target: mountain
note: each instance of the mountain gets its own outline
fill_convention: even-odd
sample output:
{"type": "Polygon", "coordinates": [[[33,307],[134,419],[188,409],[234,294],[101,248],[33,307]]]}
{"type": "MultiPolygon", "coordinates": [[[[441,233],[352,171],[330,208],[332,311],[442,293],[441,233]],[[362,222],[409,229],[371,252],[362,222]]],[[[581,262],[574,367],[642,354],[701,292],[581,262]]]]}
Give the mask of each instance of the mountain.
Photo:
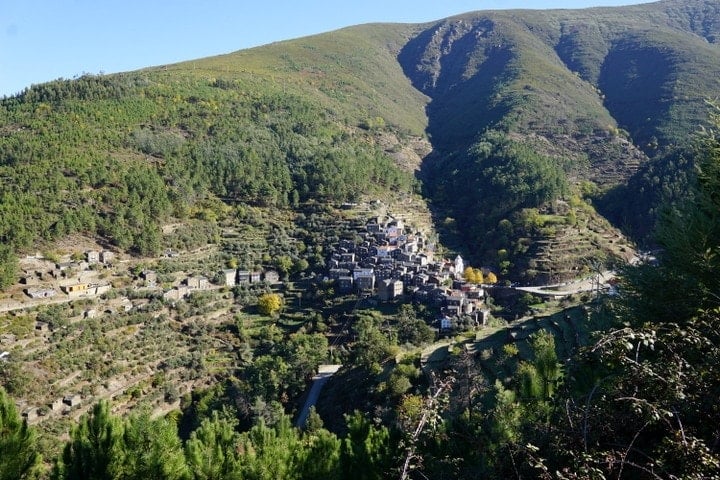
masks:
{"type": "Polygon", "coordinates": [[[717,44],[718,6],[711,2],[662,2],[631,7],[576,10],[475,12],[423,25],[397,57],[414,86],[428,95],[428,133],[435,149],[424,164],[424,180],[439,216],[464,226],[459,233],[459,247],[482,261],[508,265],[513,276],[531,281],[565,278],[603,252],[611,257],[621,253],[602,241],[613,236],[612,229],[597,224],[594,210],[585,208],[590,201],[606,218],[641,242],[647,240],[660,204],[676,199],[693,167],[682,156],[708,115],[706,100],[714,98],[719,85],[720,51],[717,44]],[[660,177],[647,172],[663,172],[660,177]],[[577,217],[590,212],[584,220],[577,217]]]}
{"type": "Polygon", "coordinates": [[[363,25],[215,57],[123,73],[49,82],[0,101],[0,411],[4,412],[10,456],[0,469],[35,469],[41,457],[54,464],[52,478],[75,478],[83,468],[106,467],[95,476],[186,478],[189,472],[223,470],[219,477],[261,476],[272,470],[277,478],[425,477],[430,478],[586,477],[641,478],[712,478],[718,468],[718,410],[712,400],[720,377],[717,326],[718,146],[717,133],[696,146],[692,135],[709,119],[716,132],[720,118],[706,103],[718,90],[718,5],[712,1],[672,1],[630,7],[577,10],[476,12],[424,24],[363,25]],[[539,301],[532,293],[543,289],[473,288],[483,312],[446,318],[437,303],[384,302],[347,292],[326,278],[328,259],[354,267],[350,250],[388,215],[402,220],[436,259],[459,253],[474,267],[489,267],[503,283],[553,283],[614,267],[633,256],[633,240],[643,243],[661,217],[659,263],[619,268],[618,295],[579,293],[560,300],[539,301]],[[302,435],[289,422],[320,363],[344,364],[328,383],[302,435]],[[108,249],[116,255],[109,265],[88,262],[108,249]],[[677,215],[658,215],[675,202],[677,215]]]}
{"type": "Polygon", "coordinates": [[[369,24],[194,61],[114,75],[88,76],[36,85],[0,102],[0,176],[2,183],[0,234],[5,278],[11,278],[13,255],[77,232],[98,236],[122,249],[144,254],[158,252],[166,241],[159,227],[176,219],[210,218],[221,210],[217,201],[287,208],[309,201],[346,201],[374,191],[413,190],[412,170],[416,167],[446,243],[510,276],[532,281],[572,277],[592,258],[618,258],[630,250],[608,220],[636,235],[668,194],[643,195],[648,203],[628,212],[622,200],[661,183],[648,169],[676,175],[677,165],[690,169],[689,162],[669,162],[670,168],[649,168],[682,150],[707,116],[706,102],[720,87],[719,8],[715,1],[667,1],[628,7],[571,10],[474,12],[421,25],[369,24]],[[433,149],[420,166],[424,136],[433,149]]]}

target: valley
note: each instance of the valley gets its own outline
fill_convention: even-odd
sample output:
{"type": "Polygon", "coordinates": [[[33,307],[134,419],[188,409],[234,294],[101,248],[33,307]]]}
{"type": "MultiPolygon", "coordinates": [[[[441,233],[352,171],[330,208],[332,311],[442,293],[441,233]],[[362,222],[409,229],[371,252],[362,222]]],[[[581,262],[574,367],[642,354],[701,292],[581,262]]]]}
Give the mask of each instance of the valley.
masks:
{"type": "Polygon", "coordinates": [[[630,7],[572,10],[474,12],[422,24],[368,24],[198,60],[109,75],[88,75],[36,85],[0,101],[0,419],[36,473],[18,478],[359,478],[711,478],[718,464],[717,410],[709,400],[718,387],[717,274],[718,107],[711,101],[720,87],[719,10],[710,0],[664,0],[630,7]],[[89,475],[87,457],[107,460],[89,475]],[[311,384],[323,373],[321,395],[311,384]]]}

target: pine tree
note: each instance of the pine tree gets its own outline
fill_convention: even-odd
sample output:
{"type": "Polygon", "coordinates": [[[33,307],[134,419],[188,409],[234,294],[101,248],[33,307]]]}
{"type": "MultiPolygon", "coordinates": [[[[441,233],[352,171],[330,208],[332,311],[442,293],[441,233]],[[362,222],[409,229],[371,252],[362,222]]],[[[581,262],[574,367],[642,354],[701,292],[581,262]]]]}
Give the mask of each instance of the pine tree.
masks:
{"type": "Polygon", "coordinates": [[[20,418],[14,403],[0,386],[0,480],[21,480],[35,478],[39,473],[42,458],[38,452],[36,434],[34,430],[28,426],[26,421],[20,418]]]}
{"type": "Polygon", "coordinates": [[[122,444],[123,426],[119,419],[111,415],[109,404],[104,400],[95,405],[90,413],[82,416],[78,424],[71,431],[70,440],[66,445],[61,457],[56,464],[53,475],[57,479],[80,480],[112,480],[122,478],[124,472],[122,468],[125,453],[122,444]]]}
{"type": "Polygon", "coordinates": [[[343,479],[358,480],[374,480],[386,478],[392,466],[392,449],[390,433],[386,427],[382,426],[376,427],[359,412],[355,411],[353,415],[346,417],[348,432],[347,436],[343,441],[341,452],[341,470],[343,479]]]}
{"type": "Polygon", "coordinates": [[[188,472],[183,451],[176,424],[167,418],[151,419],[148,410],[139,414],[133,415],[126,421],[124,430],[123,439],[124,448],[126,452],[123,478],[134,479],[151,479],[176,480],[188,478],[188,472]]]}
{"type": "Polygon", "coordinates": [[[194,480],[218,480],[240,478],[241,466],[241,456],[239,450],[240,438],[235,430],[236,422],[223,417],[214,412],[212,418],[203,420],[199,428],[193,432],[186,443],[185,450],[188,465],[194,480]]]}

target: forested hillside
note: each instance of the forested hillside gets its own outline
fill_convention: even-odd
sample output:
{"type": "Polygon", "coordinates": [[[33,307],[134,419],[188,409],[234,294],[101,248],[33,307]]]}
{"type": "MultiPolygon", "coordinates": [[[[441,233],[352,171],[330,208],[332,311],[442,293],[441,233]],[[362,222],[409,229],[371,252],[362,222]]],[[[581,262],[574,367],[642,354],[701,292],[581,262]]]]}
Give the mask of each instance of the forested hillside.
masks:
{"type": "Polygon", "coordinates": [[[638,6],[573,10],[473,12],[424,24],[370,24],[193,61],[110,75],[88,75],[31,86],[16,96],[0,99],[0,477],[73,479],[376,478],[715,478],[720,468],[717,397],[720,357],[717,329],[720,119],[714,99],[720,89],[720,7],[712,0],[667,0],[638,6]],[[337,369],[305,425],[291,426],[322,363],[337,369]],[[660,249],[657,258],[636,255],[638,246],[660,249]]]}
{"type": "MultiPolygon", "coordinates": [[[[581,230],[601,217],[586,206],[591,199],[614,225],[643,241],[659,202],[675,199],[676,180],[687,176],[686,162],[667,160],[681,156],[691,132],[698,130],[707,111],[704,102],[718,90],[720,55],[716,42],[717,11],[711,2],[696,0],[690,3],[669,1],[624,8],[551,11],[476,12],[424,25],[366,25],[221,56],[136,72],[38,85],[2,102],[0,149],[4,194],[2,202],[3,285],[13,277],[13,255],[74,231],[96,233],[122,249],[145,253],[159,250],[159,226],[170,217],[187,217],[203,198],[216,197],[229,202],[289,206],[308,200],[350,200],[374,185],[392,189],[412,181],[392,167],[373,134],[388,131],[400,136],[428,134],[435,150],[423,165],[422,177],[439,221],[448,218],[470,229],[447,227],[449,241],[473,258],[493,264],[509,260],[513,275],[524,279],[530,260],[550,263],[533,274],[538,278],[564,277],[589,255],[617,258],[617,251],[602,242],[571,255],[539,256],[524,246],[528,240],[552,242],[569,234],[567,228],[530,228],[520,217],[558,211],[557,199],[576,206],[556,221],[581,230]],[[556,185],[540,195],[510,201],[483,190],[491,185],[516,184],[522,189],[527,180],[507,171],[501,182],[493,172],[474,172],[482,145],[506,152],[507,141],[517,146],[513,157],[557,178],[556,185]],[[626,184],[643,193],[632,208],[620,200],[626,184]],[[498,242],[500,220],[510,221],[513,234],[498,242]],[[580,207],[591,216],[577,223],[580,207]],[[509,252],[510,260],[498,257],[497,250],[509,252]],[[157,201],[137,202],[146,195],[157,201]],[[486,217],[487,203],[494,205],[486,217]]],[[[613,234],[607,224],[601,236],[613,234]]]]}
{"type": "MultiPolygon", "coordinates": [[[[562,244],[569,230],[561,228],[528,228],[527,209],[538,210],[540,214],[557,212],[556,199],[578,206],[578,197],[591,202],[600,213],[640,243],[648,242],[659,204],[678,199],[692,170],[683,152],[692,133],[699,130],[707,114],[706,100],[716,97],[720,54],[714,35],[718,22],[717,6],[704,1],[682,2],[667,1],[631,7],[582,10],[487,12],[471,13],[429,24],[403,47],[398,58],[413,85],[430,97],[428,132],[436,149],[424,164],[423,179],[440,218],[450,217],[464,227],[458,241],[467,251],[487,261],[498,250],[510,253],[511,272],[525,281],[566,277],[564,261],[576,266],[586,263],[585,256],[617,256],[604,245],[567,255],[561,250],[545,257],[527,248],[527,239],[562,244]],[[477,160],[478,144],[499,143],[492,148],[502,149],[508,139],[541,156],[529,161],[537,169],[553,168],[569,189],[552,189],[552,194],[529,200],[520,195],[515,203],[494,196],[492,185],[504,185],[477,160]],[[508,237],[508,227],[499,227],[500,219],[513,225],[508,237]],[[529,262],[546,262],[547,267],[533,268],[529,262]]],[[[584,228],[577,211],[559,222],[584,228]]],[[[516,149],[515,158],[528,156],[516,149]]],[[[505,261],[495,254],[494,264],[505,261]]]]}
{"type": "Polygon", "coordinates": [[[286,208],[308,201],[339,202],[357,199],[360,194],[385,189],[413,190],[414,178],[399,169],[373,140],[373,124],[383,122],[358,111],[354,124],[347,125],[332,116],[340,113],[318,106],[312,97],[276,83],[263,83],[262,77],[220,79],[197,73],[169,73],[161,70],[104,77],[90,76],[71,81],[60,81],[32,87],[17,97],[2,100],[2,137],[0,143],[3,190],[1,203],[2,285],[6,286],[14,281],[14,255],[75,232],[98,235],[121,249],[144,255],[158,253],[162,245],[160,226],[171,220],[207,216],[206,206],[216,198],[225,202],[286,208]]]}

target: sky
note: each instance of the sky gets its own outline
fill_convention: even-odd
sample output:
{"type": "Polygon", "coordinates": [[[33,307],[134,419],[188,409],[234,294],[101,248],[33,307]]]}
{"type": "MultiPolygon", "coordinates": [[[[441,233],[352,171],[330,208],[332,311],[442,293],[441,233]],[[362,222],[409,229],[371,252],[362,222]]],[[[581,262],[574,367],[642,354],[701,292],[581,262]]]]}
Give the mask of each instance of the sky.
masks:
{"type": "Polygon", "coordinates": [[[0,11],[0,97],[19,93],[27,86],[60,78],[72,78],[83,74],[114,73],[216,55],[287,39],[325,32],[348,26],[373,22],[421,23],[471,11],[519,8],[537,9],[627,5],[646,2],[642,0],[367,0],[360,1],[326,0],[2,0],[0,11]]]}

